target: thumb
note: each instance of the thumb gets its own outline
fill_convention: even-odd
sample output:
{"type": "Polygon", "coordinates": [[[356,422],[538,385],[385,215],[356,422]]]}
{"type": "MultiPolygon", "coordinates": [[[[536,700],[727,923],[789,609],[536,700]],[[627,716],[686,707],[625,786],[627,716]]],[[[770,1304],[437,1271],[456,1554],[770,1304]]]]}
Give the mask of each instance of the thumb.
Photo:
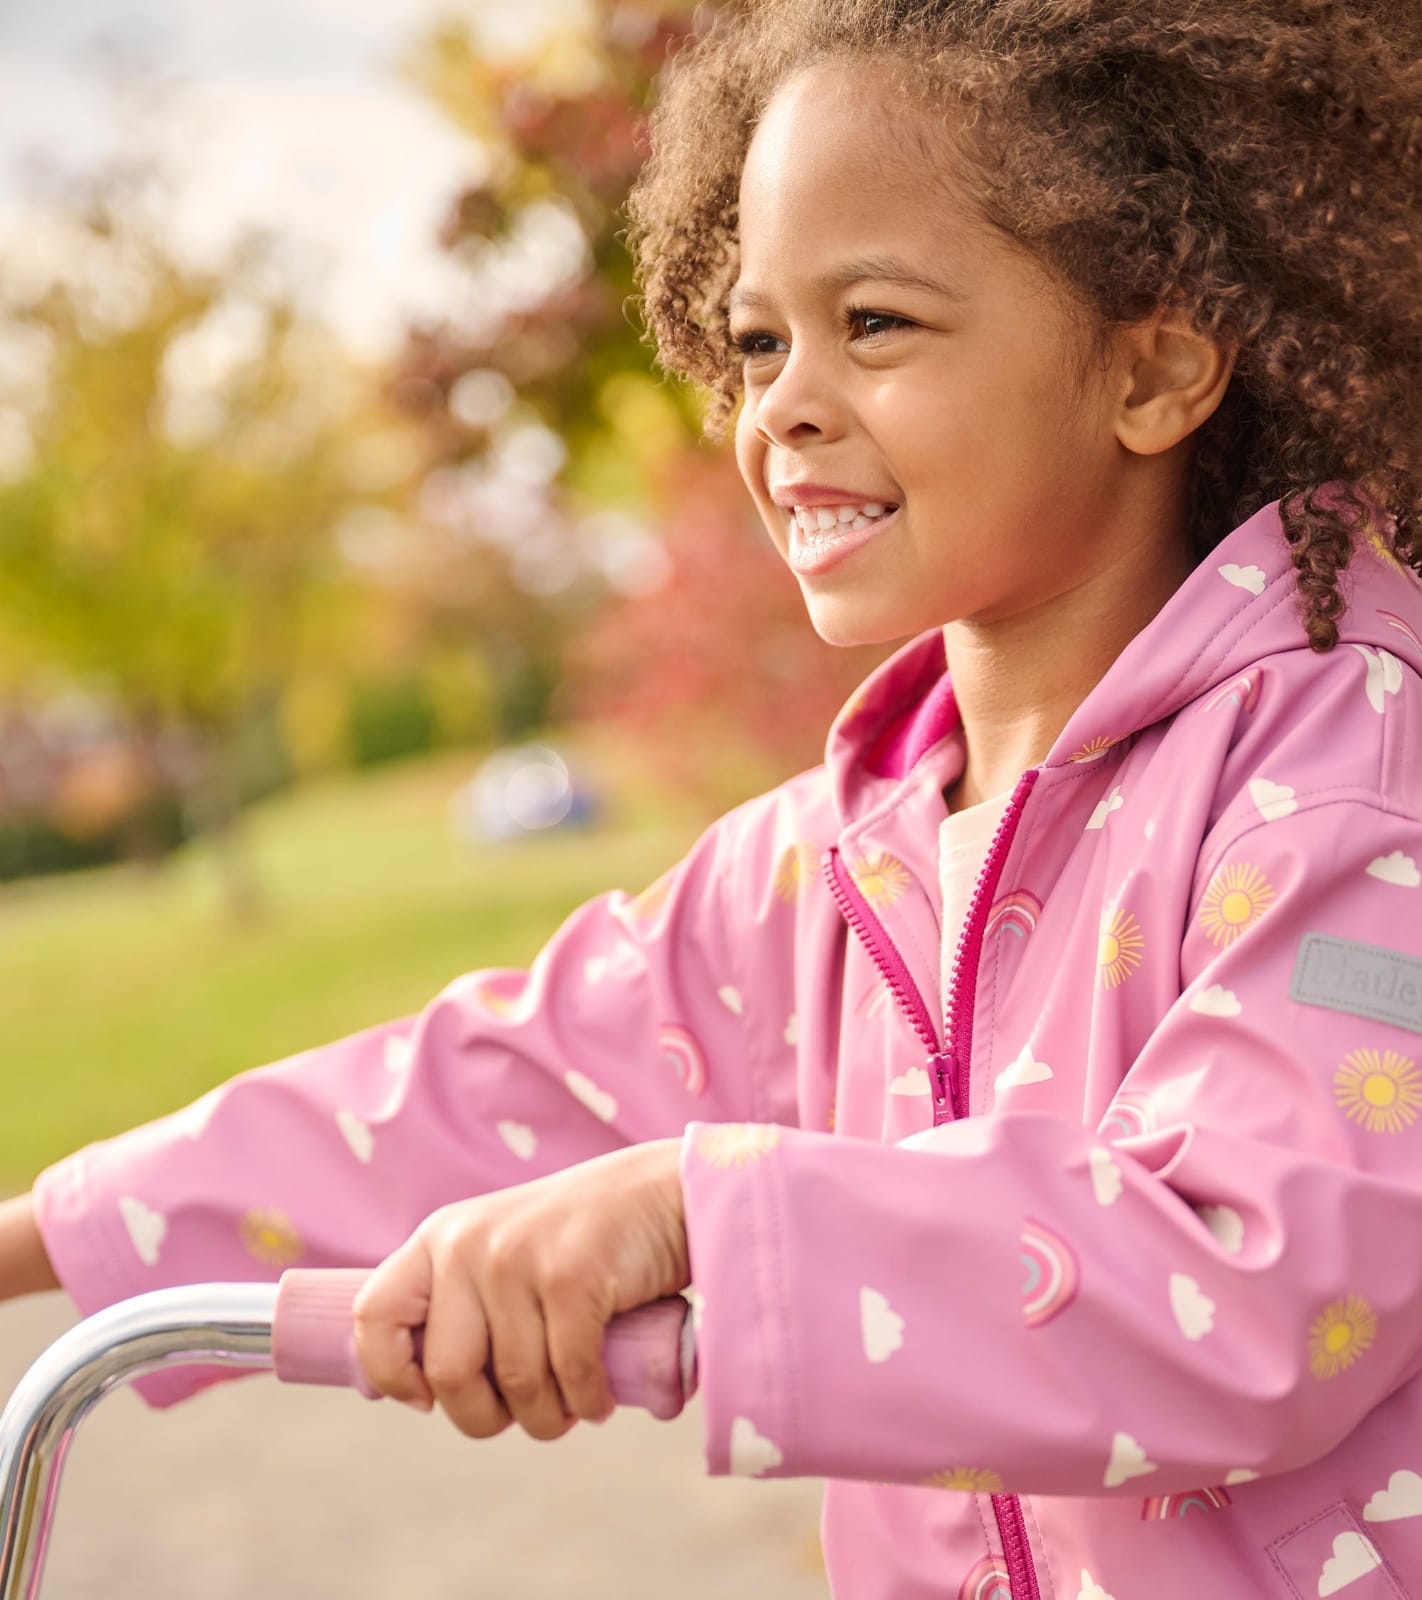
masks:
{"type": "Polygon", "coordinates": [[[429,1411],[435,1399],[418,1360],[416,1334],[428,1319],[433,1271],[430,1254],[421,1236],[416,1234],[384,1261],[358,1293],[354,1305],[355,1354],[369,1382],[380,1393],[429,1411]]]}

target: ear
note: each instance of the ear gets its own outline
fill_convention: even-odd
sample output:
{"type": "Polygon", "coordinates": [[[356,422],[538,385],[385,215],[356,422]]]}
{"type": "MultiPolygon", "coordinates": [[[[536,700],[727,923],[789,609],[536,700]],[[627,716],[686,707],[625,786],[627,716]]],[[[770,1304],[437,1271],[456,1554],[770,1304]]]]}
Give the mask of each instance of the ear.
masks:
{"type": "Polygon", "coordinates": [[[1198,332],[1180,310],[1165,307],[1145,321],[1125,326],[1118,336],[1116,405],[1113,419],[1116,436],[1125,448],[1141,456],[1162,454],[1193,434],[1214,413],[1224,396],[1233,373],[1237,350],[1198,332]]]}

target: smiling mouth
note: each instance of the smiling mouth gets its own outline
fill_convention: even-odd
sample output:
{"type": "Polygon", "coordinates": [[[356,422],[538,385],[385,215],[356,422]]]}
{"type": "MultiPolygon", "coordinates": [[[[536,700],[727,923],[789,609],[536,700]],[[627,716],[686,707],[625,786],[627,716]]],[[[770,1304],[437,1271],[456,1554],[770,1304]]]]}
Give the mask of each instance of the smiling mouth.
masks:
{"type": "Polygon", "coordinates": [[[881,529],[895,518],[901,508],[896,504],[872,502],[868,506],[878,514],[872,516],[857,514],[851,519],[820,526],[817,519],[813,527],[806,527],[806,519],[792,510],[788,516],[788,544],[786,559],[792,570],[802,578],[817,577],[832,570],[856,551],[874,540],[881,529]]]}
{"type": "Polygon", "coordinates": [[[822,541],[848,531],[860,531],[883,519],[898,509],[897,503],[873,501],[841,506],[811,507],[795,506],[788,509],[786,515],[790,527],[809,542],[822,541]]]}

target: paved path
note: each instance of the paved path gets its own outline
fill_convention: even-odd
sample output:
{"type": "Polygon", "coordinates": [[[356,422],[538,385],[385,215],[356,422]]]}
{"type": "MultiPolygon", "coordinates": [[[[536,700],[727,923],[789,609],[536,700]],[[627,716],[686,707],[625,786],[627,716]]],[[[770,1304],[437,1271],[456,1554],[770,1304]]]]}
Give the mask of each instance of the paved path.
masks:
{"type": "MultiPolygon", "coordinates": [[[[260,1376],[223,1386],[167,1412],[153,1412],[129,1392],[110,1395],[84,1425],[71,1452],[43,1593],[49,1600],[457,1600],[828,1600],[816,1538],[819,1484],[806,1481],[766,1483],[706,1478],[701,1463],[699,1406],[669,1425],[630,1411],[547,1444],[513,1431],[483,1444],[463,1439],[443,1420],[338,1392],[284,1388],[260,1376]]],[[[55,1295],[0,1306],[0,1399],[27,1365],[72,1319],[67,1299],[55,1295]]]]}

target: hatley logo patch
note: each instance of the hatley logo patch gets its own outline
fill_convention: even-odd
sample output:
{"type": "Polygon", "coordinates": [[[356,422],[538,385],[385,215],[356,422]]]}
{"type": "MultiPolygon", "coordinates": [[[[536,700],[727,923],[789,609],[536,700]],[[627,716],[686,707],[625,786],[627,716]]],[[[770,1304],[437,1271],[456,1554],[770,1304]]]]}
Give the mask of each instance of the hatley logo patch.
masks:
{"type": "Polygon", "coordinates": [[[1292,977],[1290,996],[1296,1001],[1392,1024],[1422,1034],[1422,960],[1390,949],[1315,933],[1304,936],[1292,977]]]}

